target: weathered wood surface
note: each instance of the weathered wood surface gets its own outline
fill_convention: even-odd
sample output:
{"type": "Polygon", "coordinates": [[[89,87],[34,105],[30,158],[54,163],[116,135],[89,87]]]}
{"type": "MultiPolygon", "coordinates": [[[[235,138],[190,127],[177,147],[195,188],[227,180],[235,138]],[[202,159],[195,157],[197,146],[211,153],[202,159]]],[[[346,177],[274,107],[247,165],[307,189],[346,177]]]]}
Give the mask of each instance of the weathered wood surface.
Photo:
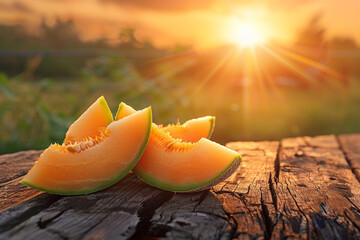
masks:
{"type": "Polygon", "coordinates": [[[353,172],[356,176],[359,181],[360,181],[360,134],[349,134],[347,135],[340,135],[338,138],[341,146],[353,172]]]}
{"type": "Polygon", "coordinates": [[[226,146],[242,153],[243,161],[240,167],[232,176],[209,191],[187,194],[176,194],[154,188],[145,184],[131,174],[108,189],[92,194],[66,197],[43,193],[21,185],[19,181],[32,165],[42,151],[30,151],[0,156],[0,239],[143,239],[154,238],[177,239],[289,239],[297,238],[304,239],[360,239],[360,185],[359,181],[360,161],[360,134],[349,135],[288,138],[278,142],[233,142],[226,146]]]}
{"type": "Polygon", "coordinates": [[[28,187],[24,185],[19,182],[22,178],[32,166],[36,160],[40,155],[42,151],[26,151],[13,154],[9,154],[0,156],[0,211],[5,209],[22,201],[26,200],[41,193],[34,189],[28,187]]]}

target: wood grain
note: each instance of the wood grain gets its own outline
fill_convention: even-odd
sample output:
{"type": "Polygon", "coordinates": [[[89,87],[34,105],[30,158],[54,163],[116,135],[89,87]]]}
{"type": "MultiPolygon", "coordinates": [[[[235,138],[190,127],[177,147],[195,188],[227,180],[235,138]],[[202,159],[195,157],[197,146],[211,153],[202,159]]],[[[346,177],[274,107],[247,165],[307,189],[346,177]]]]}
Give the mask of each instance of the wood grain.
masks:
{"type": "Polygon", "coordinates": [[[238,170],[230,177],[209,190],[196,193],[176,194],[151,187],[142,182],[135,175],[130,174],[113,186],[93,194],[74,196],[59,196],[40,192],[19,184],[19,180],[30,168],[42,151],[30,151],[0,156],[0,186],[0,239],[147,239],[151,238],[174,239],[289,239],[293,238],[306,239],[360,239],[360,186],[358,173],[360,164],[360,134],[351,135],[306,137],[288,138],[281,141],[245,142],[233,142],[226,145],[243,154],[243,161],[238,170]]]}
{"type": "Polygon", "coordinates": [[[360,184],[352,173],[343,153],[339,146],[335,136],[302,137],[282,140],[279,153],[280,169],[279,178],[275,186],[275,191],[277,198],[277,221],[273,228],[274,235],[282,238],[321,239],[355,239],[360,237],[359,231],[358,227],[360,223],[359,213],[360,195],[360,184]]]}
{"type": "Polygon", "coordinates": [[[349,134],[345,135],[341,135],[338,137],[340,145],[342,148],[353,172],[356,176],[359,181],[360,181],[360,134],[349,134]]]}
{"type": "Polygon", "coordinates": [[[266,238],[271,238],[271,227],[274,216],[272,216],[275,211],[273,201],[274,203],[273,195],[271,189],[275,166],[279,142],[236,142],[227,144],[228,147],[240,152],[243,156],[244,160],[237,172],[227,180],[213,189],[217,198],[221,200],[224,210],[229,217],[235,221],[236,230],[233,235],[233,237],[245,239],[266,238]]]}
{"type": "Polygon", "coordinates": [[[33,165],[42,152],[43,151],[25,151],[12,154],[8,154],[0,156],[0,211],[1,211],[18,203],[26,200],[39,194],[40,192],[34,189],[26,187],[26,186],[20,183],[20,181],[23,177],[33,165]]]}

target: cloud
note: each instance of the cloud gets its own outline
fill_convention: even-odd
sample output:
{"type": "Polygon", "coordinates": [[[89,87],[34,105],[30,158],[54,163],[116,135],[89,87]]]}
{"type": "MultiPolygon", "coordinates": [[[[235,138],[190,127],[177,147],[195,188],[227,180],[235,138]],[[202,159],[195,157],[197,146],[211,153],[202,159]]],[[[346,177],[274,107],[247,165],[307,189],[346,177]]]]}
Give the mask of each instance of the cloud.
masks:
{"type": "Polygon", "coordinates": [[[216,0],[178,0],[174,1],[158,0],[101,0],[99,1],[114,4],[120,7],[138,9],[145,9],[157,11],[163,11],[180,12],[192,10],[205,9],[211,6],[216,0]]]}
{"type": "Polygon", "coordinates": [[[15,1],[7,4],[5,3],[1,3],[0,1],[0,8],[2,12],[7,11],[13,11],[25,13],[32,13],[33,11],[30,7],[22,2],[15,1]]]}
{"type": "MultiPolygon", "coordinates": [[[[271,1],[267,0],[226,0],[222,2],[230,9],[246,8],[253,7],[260,7],[258,6],[264,7],[269,10],[283,11],[287,11],[295,9],[304,7],[309,5],[312,4],[314,5],[314,1],[308,0],[272,0],[271,1]]],[[[325,0],[321,0],[318,2],[323,1],[327,1],[325,0]]]]}

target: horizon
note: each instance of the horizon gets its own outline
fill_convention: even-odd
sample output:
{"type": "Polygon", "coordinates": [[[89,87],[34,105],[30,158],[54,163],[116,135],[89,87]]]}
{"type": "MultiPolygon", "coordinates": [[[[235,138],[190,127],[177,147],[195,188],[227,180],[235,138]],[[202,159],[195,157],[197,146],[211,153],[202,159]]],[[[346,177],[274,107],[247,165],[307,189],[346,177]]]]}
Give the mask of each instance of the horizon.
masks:
{"type": "Polygon", "coordinates": [[[297,36],[312,19],[318,17],[317,25],[325,31],[324,35],[327,40],[337,37],[350,39],[359,44],[360,40],[360,29],[359,22],[355,20],[357,13],[356,9],[360,9],[360,2],[353,0],[342,3],[340,9],[339,2],[334,0],[328,1],[324,0],[314,3],[310,1],[276,1],[273,5],[263,1],[246,1],[245,3],[237,1],[188,1],[165,3],[159,0],[149,2],[140,0],[130,2],[106,0],[76,1],[76,3],[69,1],[65,3],[57,1],[35,0],[31,2],[24,2],[3,0],[0,4],[2,13],[0,17],[0,24],[9,25],[20,24],[33,33],[37,32],[43,20],[50,25],[54,24],[57,19],[63,21],[73,21],[76,27],[77,32],[83,41],[90,41],[100,39],[105,39],[110,42],[117,40],[121,29],[131,27],[136,29],[136,37],[143,41],[148,41],[161,48],[173,47],[177,45],[190,46],[195,49],[206,49],[229,43],[234,43],[244,36],[244,27],[249,32],[255,33],[261,42],[278,42],[282,44],[293,44],[297,36]]]}

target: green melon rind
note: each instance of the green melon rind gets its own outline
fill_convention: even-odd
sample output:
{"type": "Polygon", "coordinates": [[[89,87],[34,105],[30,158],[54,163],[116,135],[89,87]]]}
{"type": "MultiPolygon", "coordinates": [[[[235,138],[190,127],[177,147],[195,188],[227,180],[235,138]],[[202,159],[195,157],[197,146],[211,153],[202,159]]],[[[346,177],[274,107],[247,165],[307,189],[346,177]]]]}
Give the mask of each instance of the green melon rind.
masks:
{"type": "Polygon", "coordinates": [[[146,137],[137,155],[132,162],[132,164],[127,168],[121,172],[121,173],[104,184],[96,187],[87,189],[80,191],[58,191],[44,188],[36,186],[24,180],[19,181],[21,182],[21,183],[33,188],[46,192],[59,195],[76,195],[92,193],[106,188],[114,184],[120,180],[128,174],[135,166],[141,157],[148,143],[151,131],[152,121],[152,114],[151,107],[149,107],[148,110],[148,129],[146,137]]]}
{"type": "Polygon", "coordinates": [[[132,106],[127,105],[123,102],[122,101],[119,105],[115,118],[115,121],[119,120],[119,116],[123,108],[126,106],[135,112],[137,111],[135,110],[131,107],[132,106]]]}
{"type": "Polygon", "coordinates": [[[108,122],[108,124],[112,123],[114,121],[113,116],[109,107],[104,97],[105,96],[101,96],[99,99],[99,103],[103,108],[105,112],[106,118],[108,122]]]}
{"type": "Polygon", "coordinates": [[[176,185],[159,179],[149,174],[145,173],[141,171],[136,168],[133,169],[133,172],[142,180],[148,184],[157,188],[164,190],[175,192],[191,192],[197,189],[199,189],[205,186],[210,184],[215,181],[227,172],[232,166],[235,162],[235,161],[239,161],[240,164],[242,160],[241,154],[237,154],[226,168],[225,170],[220,173],[220,174],[209,180],[203,182],[197,183],[188,184],[176,185]]]}
{"type": "Polygon", "coordinates": [[[210,139],[214,131],[215,125],[215,116],[212,116],[209,121],[210,121],[210,129],[209,133],[207,137],[207,139],[210,139]]]}
{"type": "Polygon", "coordinates": [[[118,118],[121,111],[124,107],[125,106],[123,102],[121,102],[118,108],[115,118],[116,121],[119,120],[118,118]]]}

